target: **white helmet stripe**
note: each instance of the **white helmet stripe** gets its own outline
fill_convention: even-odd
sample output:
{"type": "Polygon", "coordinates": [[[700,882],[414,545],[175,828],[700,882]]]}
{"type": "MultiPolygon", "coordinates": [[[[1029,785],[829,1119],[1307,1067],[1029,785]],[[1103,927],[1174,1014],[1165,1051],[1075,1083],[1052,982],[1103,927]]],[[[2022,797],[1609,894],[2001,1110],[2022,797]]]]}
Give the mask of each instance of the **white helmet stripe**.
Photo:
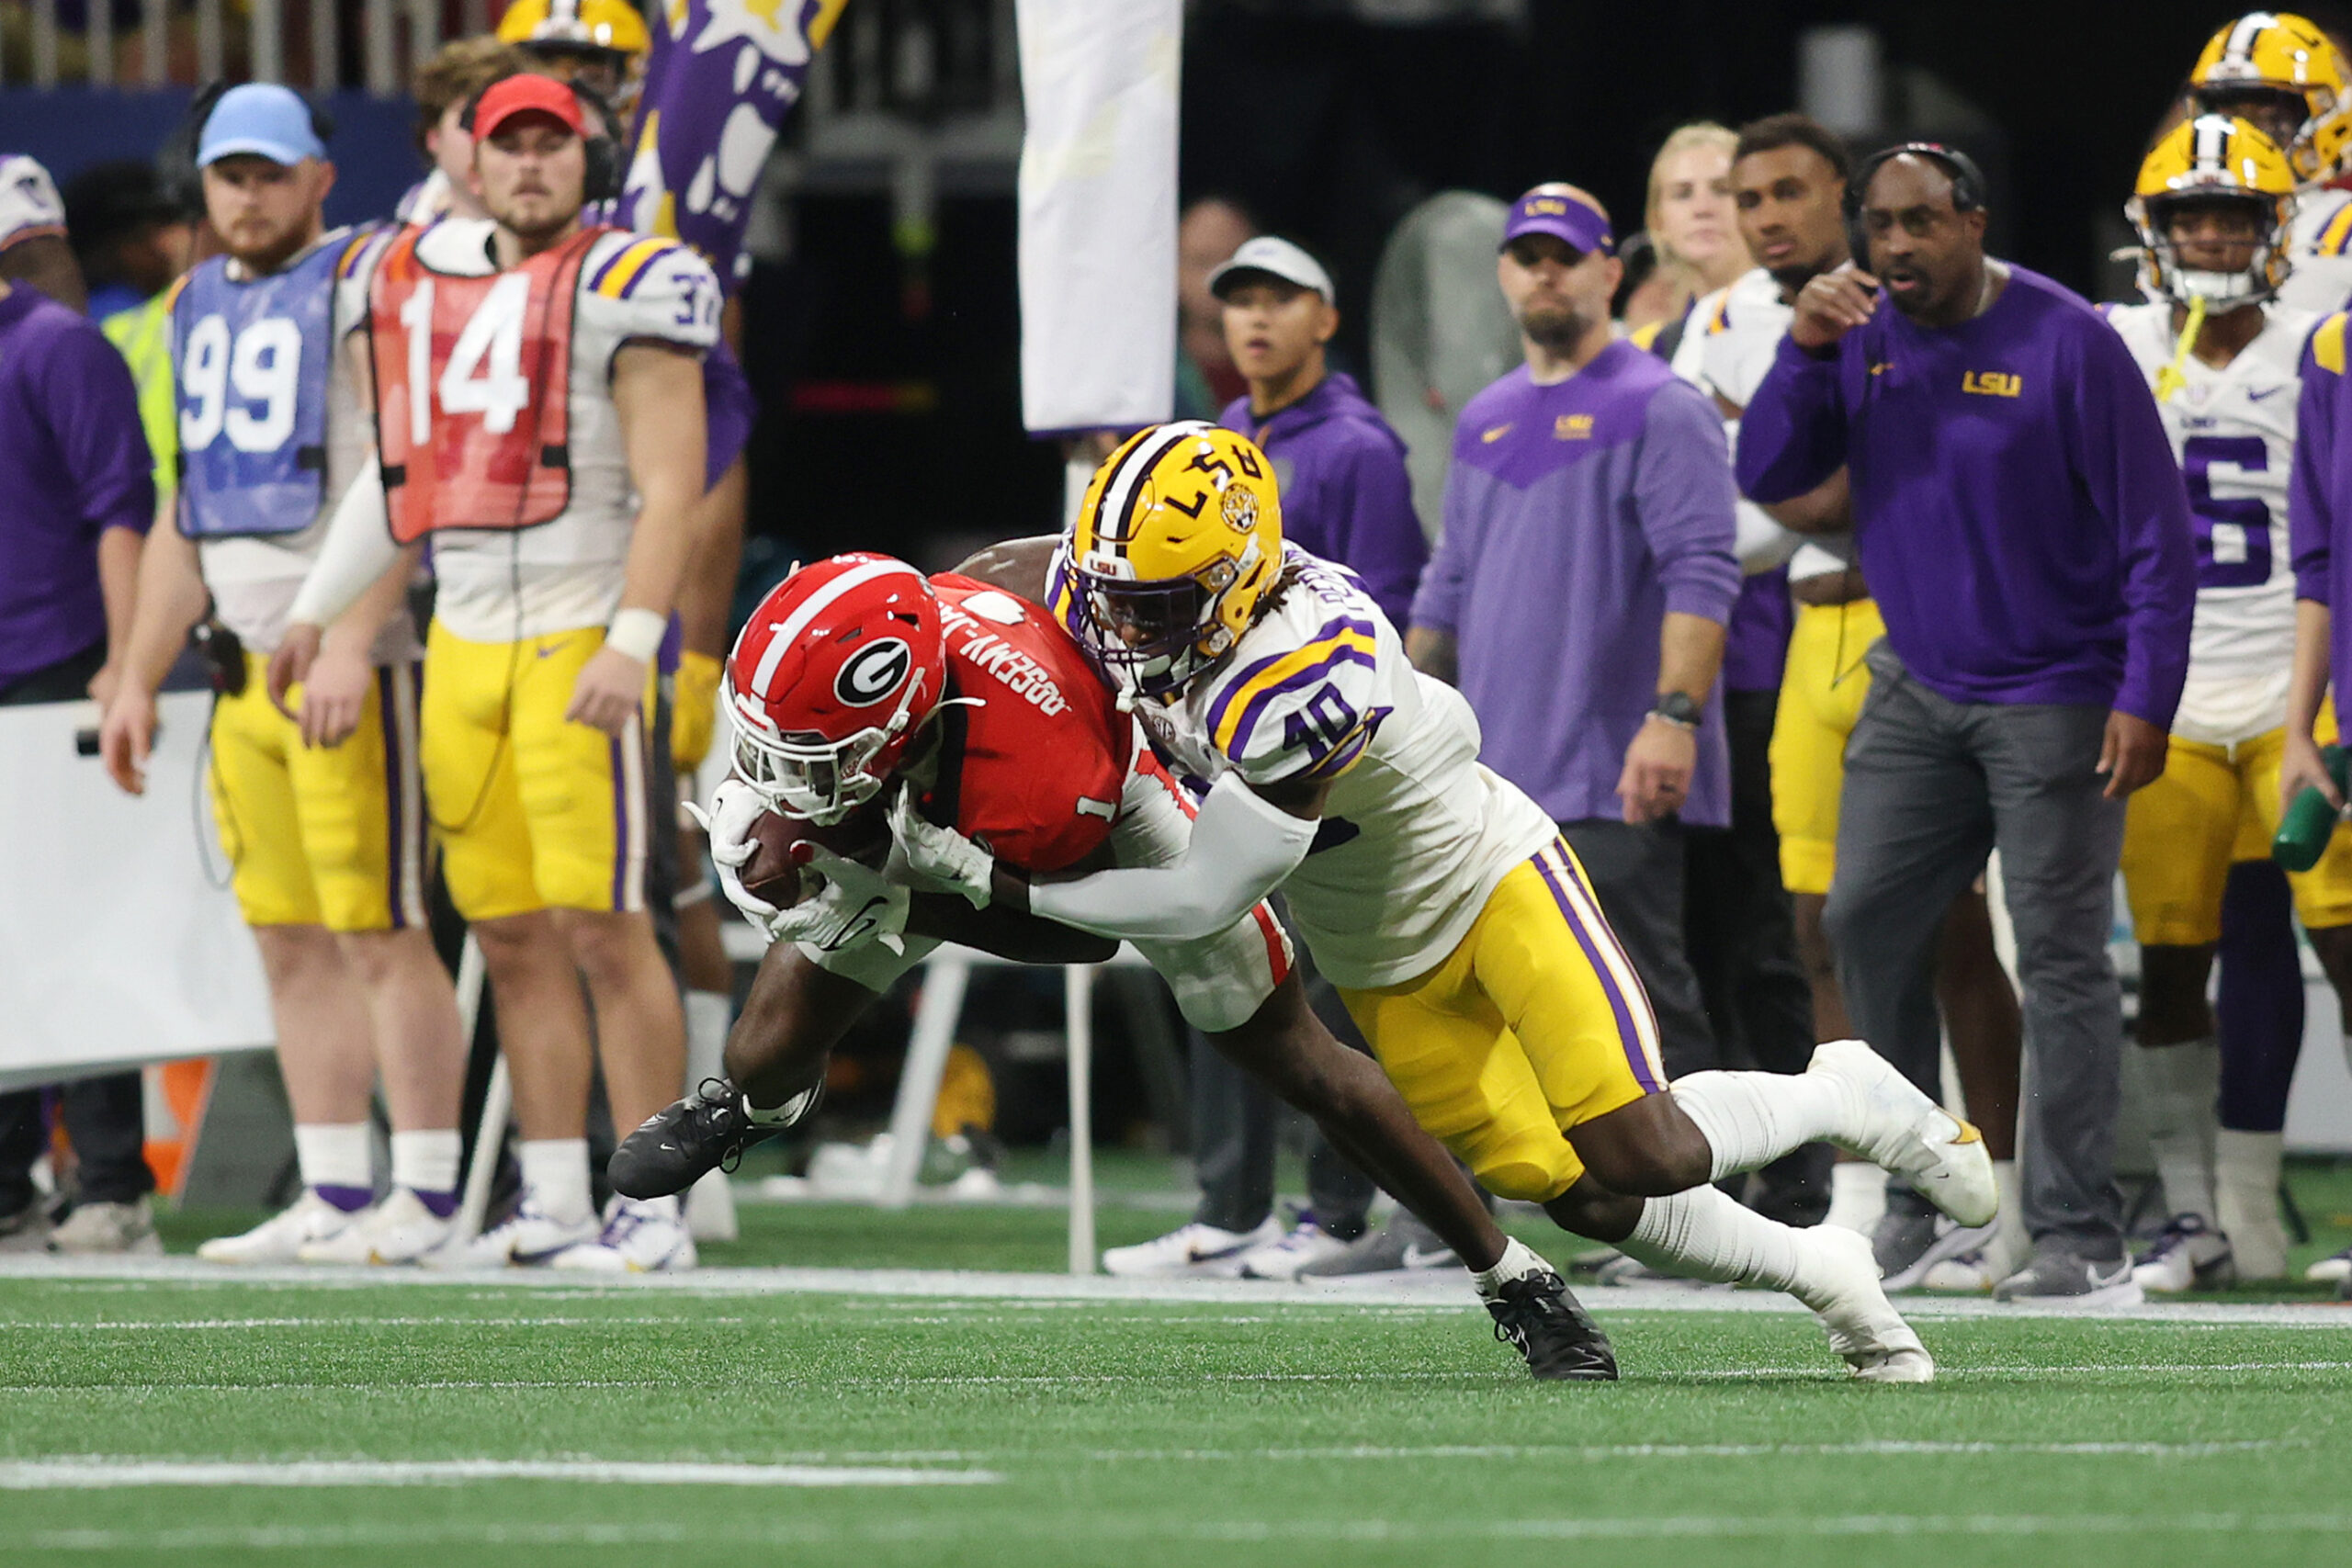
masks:
{"type": "Polygon", "coordinates": [[[865,562],[840,575],[813,593],[779,624],[757,667],[752,682],[754,694],[764,701],[773,697],[770,685],[786,653],[818,615],[851,590],[883,577],[901,573],[920,579],[922,575],[903,561],[890,560],[865,562]]]}
{"type": "Polygon", "coordinates": [[[1138,488],[1162,457],[1191,436],[1208,433],[1216,427],[1201,421],[1182,421],[1164,425],[1153,433],[1153,439],[1136,445],[1106,485],[1096,515],[1096,545],[1109,547],[1114,554],[1124,558],[1131,512],[1138,488]]]}
{"type": "Polygon", "coordinates": [[[2227,57],[2241,62],[2247,60],[2261,34],[2275,24],[2276,18],[2271,13],[2256,11],[2240,18],[2225,49],[2227,57]]]}

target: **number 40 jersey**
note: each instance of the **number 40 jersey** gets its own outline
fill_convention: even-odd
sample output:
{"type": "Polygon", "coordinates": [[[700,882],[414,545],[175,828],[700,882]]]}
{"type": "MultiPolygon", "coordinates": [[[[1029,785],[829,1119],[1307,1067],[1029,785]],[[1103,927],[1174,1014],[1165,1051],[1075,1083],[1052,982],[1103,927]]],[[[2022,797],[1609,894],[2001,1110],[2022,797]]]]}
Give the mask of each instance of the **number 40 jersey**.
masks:
{"type": "Polygon", "coordinates": [[[1294,546],[1285,546],[1283,581],[1266,609],[1222,660],[1166,706],[1145,699],[1136,705],[1148,738],[1197,792],[1230,770],[1256,786],[1309,779],[1332,781],[1313,849],[1281,890],[1324,976],[1351,990],[1401,984],[1429,974],[1460,944],[1502,876],[1549,843],[1557,828],[1531,798],[1476,761],[1481,732],[1468,704],[1453,688],[1418,673],[1406,659],[1401,637],[1353,575],[1294,546]]]}
{"type": "MultiPolygon", "coordinates": [[[[2295,447],[2301,350],[2320,318],[2311,311],[2274,302],[2265,306],[2265,329],[2225,367],[2217,368],[2190,355],[2183,367],[2187,381],[2157,405],[2186,479],[2196,536],[2199,576],[2188,675],[2173,730],[2187,739],[2228,747],[2283,726],[2294,638],[2294,584],[2289,539],[2288,489],[2295,447]]],[[[2154,388],[2175,356],[2177,341],[2169,303],[2100,307],[2154,388]]]]}

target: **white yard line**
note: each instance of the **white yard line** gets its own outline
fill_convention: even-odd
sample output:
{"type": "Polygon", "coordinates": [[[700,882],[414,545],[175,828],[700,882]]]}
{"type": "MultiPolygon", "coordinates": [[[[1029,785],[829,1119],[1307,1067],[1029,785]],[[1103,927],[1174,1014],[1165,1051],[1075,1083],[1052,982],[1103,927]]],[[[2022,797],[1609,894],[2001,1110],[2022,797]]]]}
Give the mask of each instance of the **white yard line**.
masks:
{"type": "Polygon", "coordinates": [[[96,1490],[137,1487],[332,1488],[460,1485],[491,1481],[534,1481],[634,1486],[870,1487],[994,1484],[1004,1477],[989,1471],[791,1464],[473,1460],[419,1461],[323,1461],[240,1462],[89,1457],[0,1463],[0,1491],[96,1490]]]}
{"type": "MultiPolygon", "coordinates": [[[[1302,1285],[1218,1280],[1159,1280],[1033,1273],[896,1269],[714,1268],[678,1274],[618,1276],[588,1287],[574,1274],[526,1269],[465,1271],[215,1266],[187,1258],[0,1258],[0,1280],[50,1280],[122,1288],[238,1286],[322,1290],[433,1287],[560,1293],[563,1300],[610,1300],[629,1295],[718,1299],[818,1294],[888,1297],[922,1302],[927,1310],[950,1310],[955,1300],[994,1303],[1242,1304],[1261,1310],[1298,1307],[1472,1308],[1476,1302],[1465,1278],[1450,1272],[1434,1278],[1390,1277],[1373,1283],[1302,1285]]],[[[2133,1308],[2086,1309],[2057,1304],[2000,1304],[1980,1298],[1907,1296],[1896,1299],[1905,1315],[1919,1321],[2057,1317],[2198,1325],[2352,1329],[2352,1307],[2332,1303],[2152,1303],[2133,1308]]],[[[1586,1305],[1603,1317],[1622,1312],[1801,1312],[1794,1301],[1774,1292],[1653,1287],[1580,1288],[1586,1305]]]]}

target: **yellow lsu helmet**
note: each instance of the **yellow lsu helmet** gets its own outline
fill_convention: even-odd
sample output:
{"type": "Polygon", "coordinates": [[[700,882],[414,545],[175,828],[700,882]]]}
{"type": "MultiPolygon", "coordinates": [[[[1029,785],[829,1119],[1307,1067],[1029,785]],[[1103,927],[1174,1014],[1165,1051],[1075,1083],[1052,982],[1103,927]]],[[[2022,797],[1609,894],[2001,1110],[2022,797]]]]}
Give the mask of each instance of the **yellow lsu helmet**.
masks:
{"type": "Polygon", "coordinates": [[[1099,467],[1057,555],[1054,596],[1065,625],[1126,703],[1139,696],[1169,700],[1230,649],[1252,623],[1280,575],[1283,556],[1279,494],[1271,462],[1258,447],[1238,433],[1197,420],[1149,427],[1128,439],[1099,467]]]}
{"type": "Polygon", "coordinates": [[[2290,270],[2289,245],[2296,199],[2296,180],[2285,155],[2273,141],[2245,120],[2209,115],[2179,123],[2165,135],[2143,161],[2126,215],[2138,232],[2143,257],[2139,284],[2149,297],[2188,306],[2199,300],[2226,308],[2270,298],[2283,283],[2290,270]],[[2260,233],[2251,263],[2241,272],[2215,272],[2188,268],[2180,262],[2169,234],[2169,214],[2182,204],[2216,200],[2245,202],[2259,215],[2260,233]]]}
{"type": "Polygon", "coordinates": [[[641,56],[650,50],[650,36],[640,13],[625,0],[514,0],[501,17],[496,34],[501,41],[528,50],[556,52],[605,51],[625,56],[641,56]]]}
{"type": "Polygon", "coordinates": [[[2352,141],[2352,70],[2325,33],[2306,18],[2288,13],[2255,12],[2242,16],[2218,30],[2207,43],[2191,73],[2188,93],[2191,107],[2197,114],[2233,115],[2252,120],[2281,145],[2299,185],[2309,188],[2339,174],[2352,141]],[[2301,100],[2301,114],[2265,114],[2262,97],[2283,96],[2301,100]]]}

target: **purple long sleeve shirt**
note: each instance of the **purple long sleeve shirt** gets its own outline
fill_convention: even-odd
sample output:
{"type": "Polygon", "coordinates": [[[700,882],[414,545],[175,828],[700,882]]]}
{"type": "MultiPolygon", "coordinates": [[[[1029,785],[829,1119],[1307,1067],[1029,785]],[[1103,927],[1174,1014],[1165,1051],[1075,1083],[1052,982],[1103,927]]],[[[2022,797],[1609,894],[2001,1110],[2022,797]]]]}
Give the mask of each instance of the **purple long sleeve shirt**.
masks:
{"type": "Polygon", "coordinates": [[[2342,423],[2352,416],[2352,378],[2346,375],[2346,316],[2340,312],[2326,319],[2313,331],[2302,355],[2296,446],[2290,475],[2289,502],[2290,543],[2297,597],[2330,608],[2330,665],[2339,732],[2352,734],[2345,720],[2352,715],[2352,614],[2339,607],[2352,604],[2352,537],[2344,536],[2352,526],[2352,447],[2341,439],[2342,423]]]}
{"type": "Polygon", "coordinates": [[[143,535],[152,523],[156,501],[150,457],[129,367],[95,322],[20,284],[0,301],[0,687],[80,653],[107,637],[107,626],[97,564],[97,542],[105,528],[124,527],[143,535]]]}
{"type": "Polygon", "coordinates": [[[1745,411],[1736,462],[1741,489],[1760,504],[1793,498],[1849,467],[1859,558],[1895,650],[1920,682],[1955,703],[2102,705],[2169,728],[2186,675],[2197,580],[2190,516],[2179,469],[2144,378],[2120,339],[2076,294],[2014,264],[2007,286],[1985,314],[1946,330],[1920,329],[1887,302],[1821,359],[1784,337],[1772,367],[1745,411]]]}
{"type": "MultiPolygon", "coordinates": [[[[1557,821],[1621,817],[1617,790],[1625,751],[1657,698],[1662,619],[1671,610],[1725,623],[1742,581],[1734,551],[1735,497],[1721,417],[1707,398],[1652,355],[1619,341],[1564,382],[1539,387],[1522,367],[1487,388],[1466,405],[1459,420],[1445,495],[1444,530],[1412,607],[1412,623],[1455,634],[1461,689],[1481,722],[1484,762],[1529,794],[1557,821]]],[[[1709,694],[1699,737],[1698,763],[1681,819],[1697,826],[1727,825],[1730,784],[1719,693],[1709,694]]]]}
{"type": "Polygon", "coordinates": [[[1429,553],[1412,502],[1405,445],[1348,375],[1329,373],[1302,399],[1260,422],[1252,415],[1248,397],[1237,399],[1224,409],[1219,423],[1250,436],[1272,460],[1279,488],[1283,536],[1311,553],[1351,569],[1393,623],[1403,626],[1429,553]]]}

